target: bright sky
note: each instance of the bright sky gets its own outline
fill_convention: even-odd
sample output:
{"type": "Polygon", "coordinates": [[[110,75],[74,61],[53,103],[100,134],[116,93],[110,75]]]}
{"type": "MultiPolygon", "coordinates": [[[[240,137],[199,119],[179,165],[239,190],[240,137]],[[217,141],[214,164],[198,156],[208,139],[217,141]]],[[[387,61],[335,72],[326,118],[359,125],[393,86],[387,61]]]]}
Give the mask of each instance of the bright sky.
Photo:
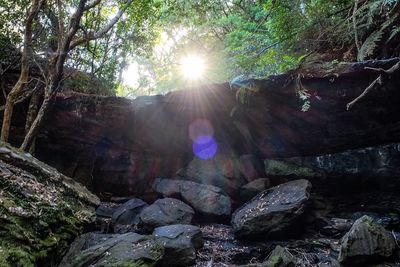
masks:
{"type": "Polygon", "coordinates": [[[134,61],[131,61],[128,67],[123,71],[122,76],[123,83],[128,86],[132,87],[136,87],[140,84],[138,82],[140,77],[139,76],[139,67],[137,62],[133,60],[134,61]]]}
{"type": "Polygon", "coordinates": [[[180,64],[181,73],[183,74],[185,78],[191,80],[195,80],[199,79],[203,76],[205,69],[205,63],[203,59],[198,55],[188,55],[182,58],[180,64]]]}
{"type": "MultiPolygon", "coordinates": [[[[199,56],[195,54],[187,55],[181,58],[180,62],[176,62],[176,64],[180,64],[181,73],[186,79],[191,80],[195,80],[201,78],[204,72],[205,68],[205,63],[203,59],[199,56]]],[[[188,33],[188,29],[183,28],[179,28],[173,31],[173,36],[171,36],[166,32],[162,32],[160,36],[160,42],[155,46],[154,51],[155,56],[160,59],[164,56],[168,54],[174,45],[174,44],[178,42],[188,33]]],[[[139,86],[138,79],[139,81],[139,67],[138,63],[134,60],[132,60],[122,74],[123,83],[128,86],[133,87],[139,86]]]]}

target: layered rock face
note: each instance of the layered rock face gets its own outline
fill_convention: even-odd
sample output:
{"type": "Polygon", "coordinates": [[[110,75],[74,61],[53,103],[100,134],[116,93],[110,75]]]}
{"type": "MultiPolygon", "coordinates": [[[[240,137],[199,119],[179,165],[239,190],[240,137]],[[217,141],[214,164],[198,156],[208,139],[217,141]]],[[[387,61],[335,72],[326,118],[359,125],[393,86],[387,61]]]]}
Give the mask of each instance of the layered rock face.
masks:
{"type": "MultiPolygon", "coordinates": [[[[346,111],[346,104],[359,95],[378,74],[364,67],[381,67],[387,69],[398,60],[397,59],[349,64],[313,65],[313,68],[304,68],[279,76],[273,76],[265,80],[247,80],[240,89],[227,83],[176,91],[163,96],[140,97],[134,100],[111,97],[102,97],[79,94],[59,95],[45,126],[38,139],[36,156],[77,180],[87,185],[97,193],[110,193],[116,195],[132,195],[151,198],[153,192],[150,185],[156,177],[174,177],[177,171],[188,164],[195,157],[203,160],[202,172],[196,171],[199,165],[194,161],[183,173],[196,183],[207,175],[208,183],[221,187],[238,182],[230,196],[235,193],[235,188],[246,184],[238,178],[253,179],[263,177],[262,169],[256,167],[248,169],[245,154],[257,155],[255,161],[261,158],[273,158],[328,154],[363,147],[396,142],[400,141],[400,122],[398,118],[400,111],[400,76],[395,74],[380,90],[373,91],[350,110],[346,111]],[[309,105],[308,111],[304,111],[304,101],[299,98],[299,94],[305,95],[309,105]]],[[[16,125],[14,141],[19,142],[21,137],[18,133],[22,126],[16,125]]],[[[253,166],[260,166],[258,161],[253,166]]]]}

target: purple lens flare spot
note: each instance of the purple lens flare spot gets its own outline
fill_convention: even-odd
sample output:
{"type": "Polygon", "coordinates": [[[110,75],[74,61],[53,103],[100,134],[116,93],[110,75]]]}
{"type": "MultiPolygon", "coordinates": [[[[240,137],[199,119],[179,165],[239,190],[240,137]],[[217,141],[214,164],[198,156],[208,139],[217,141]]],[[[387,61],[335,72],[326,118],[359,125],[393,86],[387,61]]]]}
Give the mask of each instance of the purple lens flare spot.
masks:
{"type": "Polygon", "coordinates": [[[200,135],[193,143],[193,151],[196,156],[201,159],[204,160],[210,159],[214,157],[217,151],[217,144],[213,137],[212,136],[204,135],[200,135]]]}

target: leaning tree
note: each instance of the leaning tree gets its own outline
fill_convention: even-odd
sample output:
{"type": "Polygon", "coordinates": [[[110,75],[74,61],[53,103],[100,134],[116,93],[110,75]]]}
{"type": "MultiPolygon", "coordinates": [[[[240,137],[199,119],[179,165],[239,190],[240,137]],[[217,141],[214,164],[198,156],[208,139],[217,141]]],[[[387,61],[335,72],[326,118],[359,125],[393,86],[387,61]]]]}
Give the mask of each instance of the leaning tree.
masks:
{"type": "Polygon", "coordinates": [[[41,71],[45,82],[43,100],[33,119],[29,122],[24,140],[21,146],[21,150],[28,150],[39,130],[51,106],[56,94],[60,89],[64,76],[64,70],[66,62],[76,47],[89,47],[88,44],[92,41],[105,37],[122,18],[127,9],[132,6],[134,0],[126,0],[121,2],[96,0],[90,1],[86,0],[72,1],[50,0],[33,0],[29,7],[24,25],[23,45],[21,59],[21,69],[18,81],[7,96],[4,109],[3,122],[1,132],[1,141],[7,142],[9,137],[12,115],[14,106],[23,89],[27,86],[29,78],[29,71],[34,61],[41,71]],[[38,60],[39,53],[35,54],[33,50],[33,46],[34,38],[40,35],[35,32],[38,28],[42,29],[41,36],[45,36],[47,40],[47,46],[39,48],[45,51],[43,56],[38,60]],[[100,9],[107,9],[109,12],[103,12],[103,17],[99,28],[99,23],[95,23],[96,27],[88,27],[95,24],[86,23],[89,14],[95,10],[98,15],[100,9]],[[47,27],[43,21],[49,21],[47,27]],[[43,27],[46,32],[43,34],[43,27]]]}

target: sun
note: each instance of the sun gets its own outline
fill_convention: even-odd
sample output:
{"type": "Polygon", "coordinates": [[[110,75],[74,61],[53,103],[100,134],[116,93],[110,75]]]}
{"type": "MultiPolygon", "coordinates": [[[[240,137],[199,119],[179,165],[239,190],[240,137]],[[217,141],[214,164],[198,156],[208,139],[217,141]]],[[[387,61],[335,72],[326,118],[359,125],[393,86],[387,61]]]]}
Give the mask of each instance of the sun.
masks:
{"type": "Polygon", "coordinates": [[[203,76],[205,69],[205,63],[203,59],[199,56],[195,55],[190,55],[181,59],[180,64],[181,71],[185,78],[192,80],[196,80],[201,78],[203,76]]]}

